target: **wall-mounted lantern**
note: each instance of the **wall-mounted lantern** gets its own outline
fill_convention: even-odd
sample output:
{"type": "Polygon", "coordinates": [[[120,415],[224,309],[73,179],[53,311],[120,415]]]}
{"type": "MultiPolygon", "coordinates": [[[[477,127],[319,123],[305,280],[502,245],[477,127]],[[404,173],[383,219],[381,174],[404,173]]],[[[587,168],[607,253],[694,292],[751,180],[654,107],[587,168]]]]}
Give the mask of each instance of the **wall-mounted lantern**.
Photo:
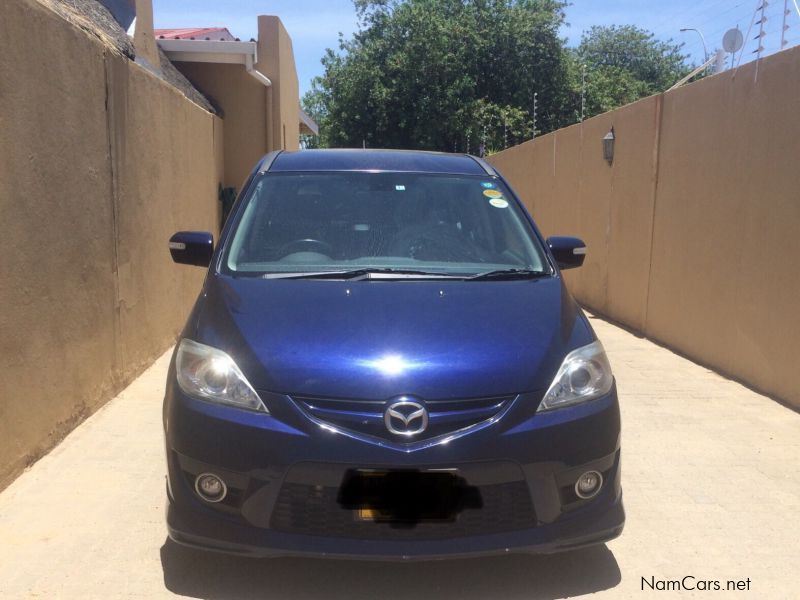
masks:
{"type": "Polygon", "coordinates": [[[615,137],[614,130],[613,126],[610,131],[604,136],[603,141],[603,158],[608,162],[610,166],[613,162],[614,156],[615,137]]]}

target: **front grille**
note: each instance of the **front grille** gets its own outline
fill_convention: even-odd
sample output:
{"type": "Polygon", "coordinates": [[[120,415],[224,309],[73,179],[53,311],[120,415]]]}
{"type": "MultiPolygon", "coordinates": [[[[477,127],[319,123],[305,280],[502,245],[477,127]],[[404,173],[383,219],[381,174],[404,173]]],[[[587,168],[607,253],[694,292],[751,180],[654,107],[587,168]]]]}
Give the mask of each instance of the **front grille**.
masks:
{"type": "Polygon", "coordinates": [[[427,429],[410,440],[394,435],[388,431],[384,423],[384,412],[392,400],[355,400],[303,397],[296,396],[292,398],[299,408],[314,419],[332,426],[364,435],[399,442],[419,442],[471,427],[487,421],[503,412],[513,400],[515,396],[506,396],[460,399],[436,400],[425,400],[424,404],[429,413],[429,423],[427,429]]]}
{"type": "Polygon", "coordinates": [[[381,523],[356,520],[354,510],[342,508],[337,501],[339,488],[287,482],[282,487],[271,518],[271,527],[276,530],[290,533],[355,539],[384,540],[433,540],[482,535],[533,527],[535,523],[535,516],[527,485],[523,480],[504,483],[478,486],[483,508],[464,509],[454,522],[421,522],[412,527],[397,527],[390,523],[381,523]]]}

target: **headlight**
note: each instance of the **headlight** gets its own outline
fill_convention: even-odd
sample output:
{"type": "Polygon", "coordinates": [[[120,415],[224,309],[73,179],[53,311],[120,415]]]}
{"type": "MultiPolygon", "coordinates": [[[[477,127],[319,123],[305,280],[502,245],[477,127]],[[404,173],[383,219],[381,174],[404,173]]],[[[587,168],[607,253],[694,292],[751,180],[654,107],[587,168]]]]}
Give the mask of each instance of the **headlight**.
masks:
{"type": "Polygon", "coordinates": [[[610,366],[602,345],[598,340],[588,345],[577,349],[567,355],[536,412],[555,409],[591,400],[607,394],[613,385],[613,377],[610,366]]]}
{"type": "Polygon", "coordinates": [[[229,355],[218,349],[184,338],[179,345],[176,361],[176,371],[178,384],[186,394],[209,401],[257,411],[269,412],[257,394],[229,355]]]}

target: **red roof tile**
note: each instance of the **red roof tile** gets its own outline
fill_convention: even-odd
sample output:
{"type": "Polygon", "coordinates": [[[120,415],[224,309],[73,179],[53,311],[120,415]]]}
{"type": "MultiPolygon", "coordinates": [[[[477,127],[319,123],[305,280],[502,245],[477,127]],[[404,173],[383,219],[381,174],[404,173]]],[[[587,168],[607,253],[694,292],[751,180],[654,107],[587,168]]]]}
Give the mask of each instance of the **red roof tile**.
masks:
{"type": "Polygon", "coordinates": [[[212,28],[184,28],[162,29],[155,29],[154,34],[157,39],[173,39],[222,40],[231,41],[235,39],[228,29],[223,27],[216,27],[212,28]]]}

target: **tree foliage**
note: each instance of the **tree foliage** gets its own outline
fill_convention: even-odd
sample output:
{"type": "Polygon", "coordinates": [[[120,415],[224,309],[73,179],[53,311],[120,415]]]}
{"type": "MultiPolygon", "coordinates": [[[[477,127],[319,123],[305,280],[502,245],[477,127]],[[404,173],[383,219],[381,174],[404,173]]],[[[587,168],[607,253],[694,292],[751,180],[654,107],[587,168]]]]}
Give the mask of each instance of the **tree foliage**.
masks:
{"type": "Polygon", "coordinates": [[[334,146],[355,146],[444,149],[476,152],[485,132],[489,149],[530,137],[532,124],[533,94],[538,91],[539,105],[537,120],[539,129],[551,129],[566,123],[571,116],[564,103],[568,91],[566,55],[557,31],[563,22],[563,2],[556,0],[355,0],[361,28],[350,40],[341,40],[339,53],[329,50],[323,60],[325,73],[305,99],[306,108],[313,105],[325,131],[322,142],[334,146]]]}
{"type": "Polygon", "coordinates": [[[536,133],[545,132],[573,123],[580,114],[581,66],[587,64],[586,83],[589,113],[595,114],[667,88],[686,70],[679,47],[655,40],[651,34],[633,27],[591,28],[578,49],[568,49],[559,35],[567,2],[560,0],[354,0],[360,28],[349,40],[341,37],[339,51],[328,50],[323,58],[324,76],[317,78],[303,100],[304,109],[319,123],[322,132],[317,144],[327,146],[417,148],[478,153],[484,139],[487,153],[532,137],[534,94],[537,100],[536,133]]]}
{"type": "Polygon", "coordinates": [[[681,52],[682,45],[656,39],[653,33],[631,25],[606,27],[596,25],[584,33],[580,44],[573,54],[573,80],[579,80],[584,64],[586,68],[586,116],[592,116],[666,90],[691,70],[685,61],[688,57],[681,52]]]}

